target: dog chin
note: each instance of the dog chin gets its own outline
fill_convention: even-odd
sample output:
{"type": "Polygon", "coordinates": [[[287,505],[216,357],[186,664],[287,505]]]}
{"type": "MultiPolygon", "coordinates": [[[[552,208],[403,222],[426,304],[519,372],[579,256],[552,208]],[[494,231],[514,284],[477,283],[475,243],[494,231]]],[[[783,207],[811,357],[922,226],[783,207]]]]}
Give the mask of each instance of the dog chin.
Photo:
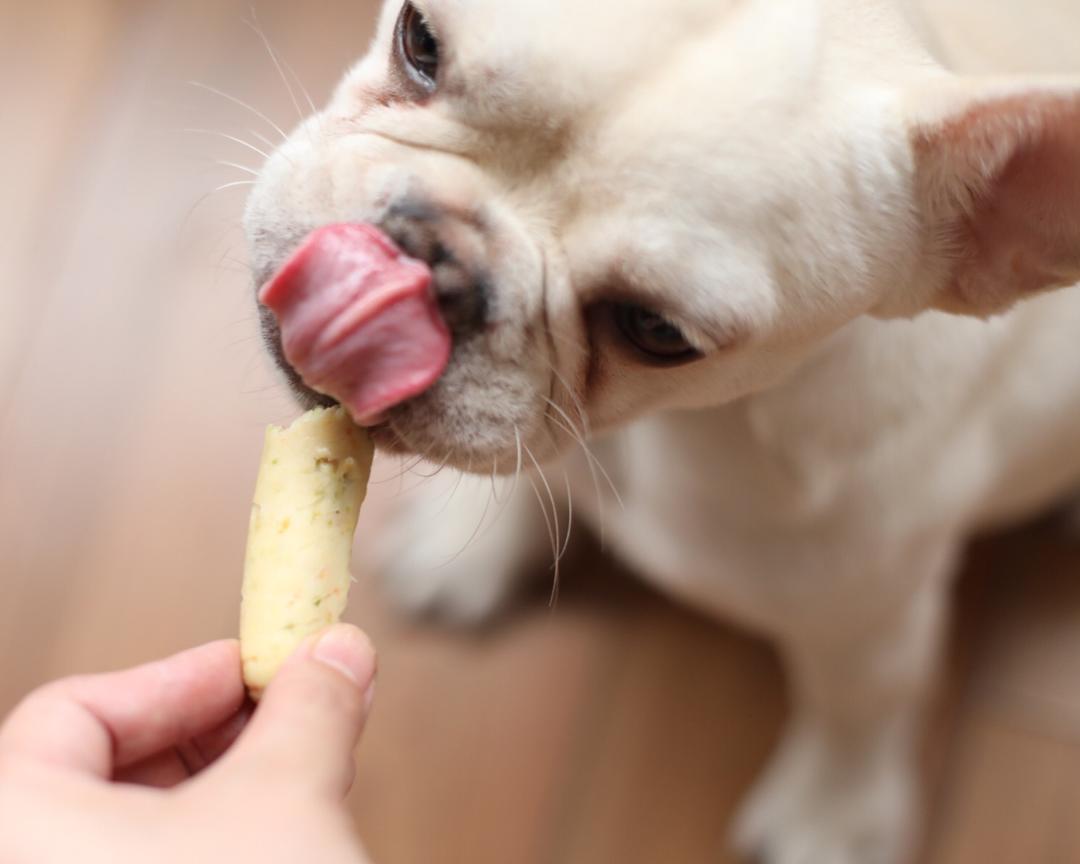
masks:
{"type": "Polygon", "coordinates": [[[522,462],[529,464],[529,452],[540,462],[549,458],[556,452],[558,439],[546,426],[542,409],[522,403],[516,407],[504,405],[497,399],[476,401],[453,398],[454,384],[441,382],[431,391],[392,409],[370,431],[377,448],[386,453],[398,456],[418,456],[431,463],[445,465],[469,473],[485,475],[514,473],[522,462]]]}

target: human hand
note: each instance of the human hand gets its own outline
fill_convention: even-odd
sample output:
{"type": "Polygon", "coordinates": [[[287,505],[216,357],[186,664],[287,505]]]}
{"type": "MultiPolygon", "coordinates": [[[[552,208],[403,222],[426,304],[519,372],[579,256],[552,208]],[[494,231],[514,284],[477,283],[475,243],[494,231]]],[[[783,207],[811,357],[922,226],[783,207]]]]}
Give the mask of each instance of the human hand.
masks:
{"type": "Polygon", "coordinates": [[[343,801],[353,780],[353,753],[370,707],[376,655],[364,634],[341,624],[305,644],[287,661],[253,713],[245,700],[237,642],[218,642],[128,671],[56,681],[29,695],[0,727],[0,860],[6,864],[119,864],[220,862],[367,864],[343,801]]]}

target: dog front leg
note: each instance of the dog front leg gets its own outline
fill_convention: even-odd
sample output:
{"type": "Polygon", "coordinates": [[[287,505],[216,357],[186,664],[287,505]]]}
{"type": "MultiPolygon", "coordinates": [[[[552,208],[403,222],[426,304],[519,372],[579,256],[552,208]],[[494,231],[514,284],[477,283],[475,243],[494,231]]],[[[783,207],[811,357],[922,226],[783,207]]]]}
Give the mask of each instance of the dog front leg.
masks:
{"type": "Polygon", "coordinates": [[[947,580],[936,571],[921,581],[921,587],[895,608],[859,621],[838,621],[834,633],[798,634],[782,641],[781,647],[792,684],[793,713],[778,752],[742,810],[736,826],[735,841],[738,851],[763,864],[901,864],[909,859],[918,835],[917,754],[924,703],[939,655],[947,603],[947,580]]]}

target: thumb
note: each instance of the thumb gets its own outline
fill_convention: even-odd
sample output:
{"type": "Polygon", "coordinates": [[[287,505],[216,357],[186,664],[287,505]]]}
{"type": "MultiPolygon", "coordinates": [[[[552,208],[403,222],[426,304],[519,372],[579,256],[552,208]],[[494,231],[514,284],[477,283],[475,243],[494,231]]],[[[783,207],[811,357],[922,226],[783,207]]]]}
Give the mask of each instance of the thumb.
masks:
{"type": "Polygon", "coordinates": [[[352,782],[354,769],[353,753],[366,720],[374,690],[376,655],[370,640],[358,629],[349,625],[337,625],[303,644],[286,662],[266,690],[245,733],[222,765],[223,773],[255,775],[270,783],[282,782],[343,798],[352,782]]]}

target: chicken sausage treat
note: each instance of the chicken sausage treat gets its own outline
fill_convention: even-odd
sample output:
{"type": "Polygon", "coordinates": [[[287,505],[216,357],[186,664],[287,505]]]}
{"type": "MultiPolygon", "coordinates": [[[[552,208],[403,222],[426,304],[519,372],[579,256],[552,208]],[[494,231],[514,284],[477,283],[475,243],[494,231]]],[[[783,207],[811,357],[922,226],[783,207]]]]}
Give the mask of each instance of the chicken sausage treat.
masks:
{"type": "Polygon", "coordinates": [[[311,233],[259,293],[260,302],[276,321],[284,359],[308,388],[335,399],[343,408],[312,411],[287,430],[269,429],[251,519],[242,604],[241,637],[245,682],[256,697],[291,652],[306,637],[337,621],[343,610],[350,581],[349,559],[352,540],[374,453],[368,435],[359,427],[376,425],[395,406],[426,391],[440,377],[451,355],[451,336],[439,310],[430,267],[408,256],[375,226],[362,224],[327,225],[311,233]]]}
{"type": "Polygon", "coordinates": [[[251,512],[242,594],[240,636],[244,681],[256,700],[281,665],[305,638],[338,621],[345,608],[351,580],[349,561],[360,508],[365,497],[374,451],[368,434],[353,423],[342,408],[312,410],[286,429],[272,426],[268,429],[251,512]]]}

